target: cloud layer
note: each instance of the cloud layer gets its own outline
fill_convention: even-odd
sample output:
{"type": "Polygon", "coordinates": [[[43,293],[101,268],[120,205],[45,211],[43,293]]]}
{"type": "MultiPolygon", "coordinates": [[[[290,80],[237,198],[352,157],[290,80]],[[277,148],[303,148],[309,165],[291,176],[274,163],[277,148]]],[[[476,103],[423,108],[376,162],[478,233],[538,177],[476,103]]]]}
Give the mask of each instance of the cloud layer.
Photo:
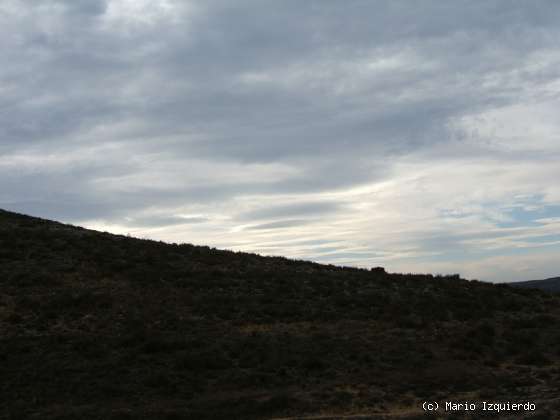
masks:
{"type": "Polygon", "coordinates": [[[182,1],[98,0],[29,2],[5,0],[0,7],[0,207],[108,230],[173,241],[188,242],[350,265],[383,265],[394,271],[459,272],[468,277],[494,281],[523,280],[560,274],[556,259],[560,248],[560,123],[557,117],[560,102],[560,6],[557,2],[459,1],[453,3],[388,1],[182,1]]]}

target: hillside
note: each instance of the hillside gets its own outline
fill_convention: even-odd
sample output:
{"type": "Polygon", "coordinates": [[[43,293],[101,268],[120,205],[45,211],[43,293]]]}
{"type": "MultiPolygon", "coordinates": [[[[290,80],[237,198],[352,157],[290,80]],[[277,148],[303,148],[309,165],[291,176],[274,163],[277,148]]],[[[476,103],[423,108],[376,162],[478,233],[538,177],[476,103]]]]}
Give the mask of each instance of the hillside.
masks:
{"type": "Polygon", "coordinates": [[[560,292],[560,277],[548,278],[550,279],[538,280],[526,281],[510,283],[510,285],[514,287],[527,288],[540,289],[545,291],[554,292],[560,292]]]}
{"type": "Polygon", "coordinates": [[[420,402],[452,400],[534,402],[537,408],[532,418],[553,418],[560,408],[560,297],[546,292],[463,280],[455,276],[405,275],[321,265],[313,263],[218,250],[185,244],[177,245],[112,235],[12,213],[0,211],[0,419],[85,419],[266,419],[310,415],[330,416],[360,414],[375,418],[422,418],[420,402]]]}

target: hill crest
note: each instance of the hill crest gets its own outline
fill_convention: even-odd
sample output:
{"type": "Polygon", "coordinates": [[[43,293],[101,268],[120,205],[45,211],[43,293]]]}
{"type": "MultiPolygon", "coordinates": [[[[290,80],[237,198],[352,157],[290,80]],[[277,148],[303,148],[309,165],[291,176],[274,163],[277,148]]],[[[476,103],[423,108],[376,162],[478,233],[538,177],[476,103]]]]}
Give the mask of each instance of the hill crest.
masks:
{"type": "Polygon", "coordinates": [[[376,418],[406,418],[401,410],[421,416],[421,401],[434,398],[451,400],[469,397],[497,400],[526,400],[532,394],[543,417],[560,411],[557,397],[560,380],[560,297],[546,292],[429,275],[388,274],[382,271],[338,267],[187,245],[168,244],[108,234],[0,210],[0,372],[5,386],[0,389],[4,418],[134,418],[261,419],[296,416],[361,414],[376,418]]]}

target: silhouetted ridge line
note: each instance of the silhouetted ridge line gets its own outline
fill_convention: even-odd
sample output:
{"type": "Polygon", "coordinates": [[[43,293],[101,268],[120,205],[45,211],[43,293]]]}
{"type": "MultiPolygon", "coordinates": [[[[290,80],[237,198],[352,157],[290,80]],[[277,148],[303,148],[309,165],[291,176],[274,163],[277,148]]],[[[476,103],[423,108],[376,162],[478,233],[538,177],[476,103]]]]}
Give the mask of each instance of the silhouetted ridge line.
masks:
{"type": "Polygon", "coordinates": [[[421,415],[421,402],[436,398],[440,400],[482,399],[497,401],[533,401],[543,419],[560,412],[558,397],[560,378],[560,296],[546,292],[460,279],[458,275],[446,276],[391,274],[379,267],[370,270],[332,266],[184,244],[169,244],[95,231],[0,210],[0,391],[0,418],[161,419],[263,419],[331,414],[335,417],[346,414],[389,415],[394,419],[421,415]]]}

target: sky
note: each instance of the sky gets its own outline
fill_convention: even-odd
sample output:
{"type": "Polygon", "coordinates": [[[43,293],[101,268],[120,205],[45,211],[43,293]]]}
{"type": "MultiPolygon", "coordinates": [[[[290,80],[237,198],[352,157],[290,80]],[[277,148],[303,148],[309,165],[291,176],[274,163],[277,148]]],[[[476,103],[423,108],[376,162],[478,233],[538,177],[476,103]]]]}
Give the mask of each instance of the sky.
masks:
{"type": "Polygon", "coordinates": [[[1,0],[0,5],[0,208],[112,232],[172,242],[188,243],[359,267],[383,266],[391,272],[460,273],[463,277],[495,282],[537,279],[560,275],[560,7],[559,1],[471,0],[444,1],[284,0],[33,0],[1,0]]]}

